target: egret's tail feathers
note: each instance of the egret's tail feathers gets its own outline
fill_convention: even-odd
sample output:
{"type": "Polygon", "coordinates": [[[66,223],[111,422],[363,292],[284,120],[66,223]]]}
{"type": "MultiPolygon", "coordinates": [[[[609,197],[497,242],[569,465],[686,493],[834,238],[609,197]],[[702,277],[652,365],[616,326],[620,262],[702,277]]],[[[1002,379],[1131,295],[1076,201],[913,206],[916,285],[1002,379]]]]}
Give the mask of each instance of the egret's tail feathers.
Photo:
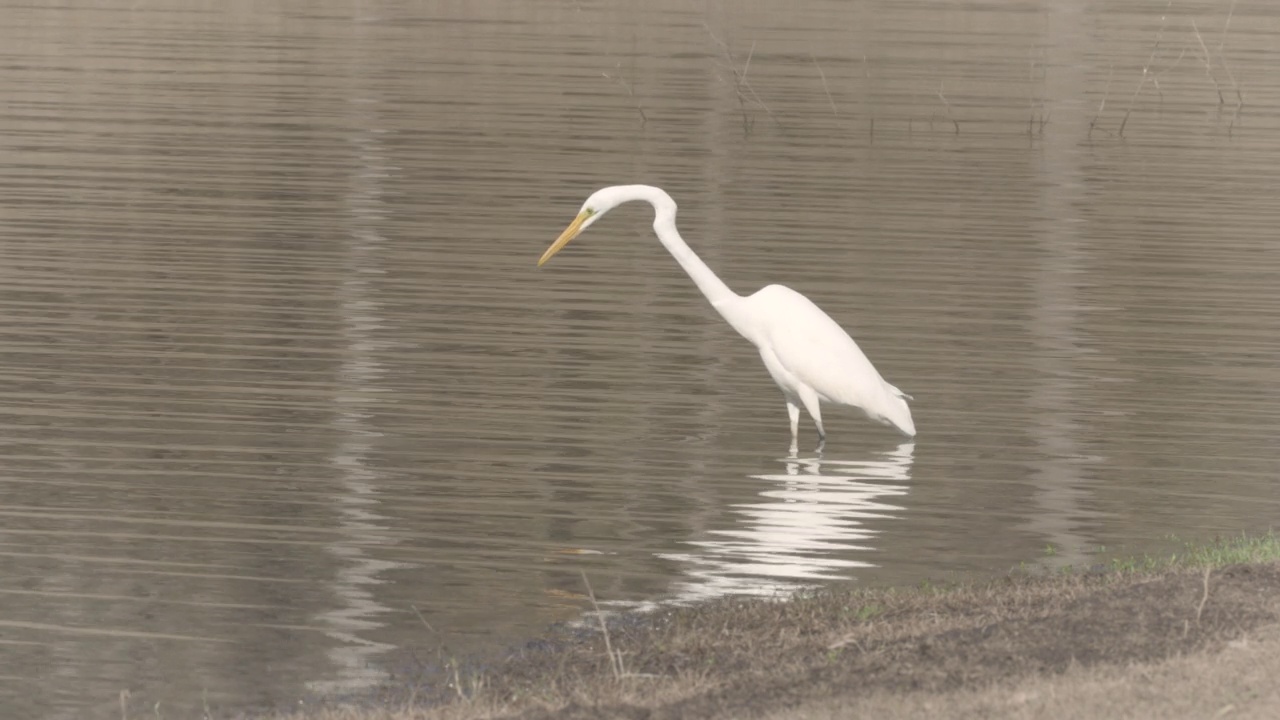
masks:
{"type": "Polygon", "coordinates": [[[915,437],[916,431],[910,409],[906,401],[912,397],[896,387],[886,383],[887,388],[890,392],[891,397],[886,398],[887,402],[881,413],[883,420],[897,428],[901,432],[908,437],[915,437]]]}

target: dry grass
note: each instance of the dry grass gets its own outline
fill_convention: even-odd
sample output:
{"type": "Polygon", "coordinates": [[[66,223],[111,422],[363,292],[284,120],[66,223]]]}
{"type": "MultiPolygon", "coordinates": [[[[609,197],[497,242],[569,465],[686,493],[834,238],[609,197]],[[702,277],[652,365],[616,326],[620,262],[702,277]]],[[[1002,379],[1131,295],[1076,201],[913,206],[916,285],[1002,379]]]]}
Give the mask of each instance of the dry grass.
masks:
{"type": "Polygon", "coordinates": [[[274,716],[276,720],[406,720],[490,718],[567,718],[894,717],[1209,717],[1230,704],[1226,717],[1269,716],[1278,709],[1275,687],[1257,683],[1280,668],[1280,567],[1275,560],[1222,566],[1276,552],[1276,539],[1178,555],[1156,570],[1125,562],[1106,572],[1011,577],[985,584],[909,590],[827,590],[789,601],[729,600],[610,623],[607,634],[554,638],[549,649],[523,651],[488,664],[482,681],[459,693],[444,676],[438,686],[397,691],[362,708],[338,707],[274,716]]]}
{"type": "Polygon", "coordinates": [[[1280,627],[1273,626],[1228,644],[1220,652],[1197,653],[1156,662],[1121,665],[1075,666],[1058,675],[1035,675],[1019,681],[994,683],[988,686],[935,693],[897,693],[881,691],[812,702],[762,716],[774,720],[823,720],[839,718],[936,718],[950,720],[996,718],[1019,720],[1037,718],[1161,718],[1167,720],[1220,718],[1269,720],[1280,715],[1280,636],[1280,627]]]}

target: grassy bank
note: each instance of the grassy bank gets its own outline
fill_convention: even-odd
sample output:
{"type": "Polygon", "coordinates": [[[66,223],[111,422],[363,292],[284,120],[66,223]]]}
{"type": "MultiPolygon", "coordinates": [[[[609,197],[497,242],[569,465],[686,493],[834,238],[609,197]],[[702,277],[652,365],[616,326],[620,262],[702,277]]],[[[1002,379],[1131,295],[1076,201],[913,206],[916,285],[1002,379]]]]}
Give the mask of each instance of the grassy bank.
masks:
{"type": "Polygon", "coordinates": [[[1189,546],[1171,556],[1116,559],[1089,568],[1045,574],[1019,573],[990,582],[907,589],[829,589],[781,601],[728,599],[611,623],[606,634],[562,638],[490,663],[483,673],[449,668],[448,682],[421,689],[410,701],[401,691],[394,701],[315,709],[271,717],[277,720],[400,720],[438,718],[665,718],[977,717],[1098,716],[1225,717],[1280,717],[1280,631],[1280,537],[1273,534],[1189,546]]]}
{"type": "Polygon", "coordinates": [[[1182,542],[1182,550],[1165,555],[1122,556],[1110,559],[1103,567],[1109,570],[1120,572],[1158,572],[1170,569],[1185,568],[1220,568],[1230,565],[1280,561],[1280,536],[1273,531],[1264,535],[1235,537],[1204,543],[1182,542]]]}

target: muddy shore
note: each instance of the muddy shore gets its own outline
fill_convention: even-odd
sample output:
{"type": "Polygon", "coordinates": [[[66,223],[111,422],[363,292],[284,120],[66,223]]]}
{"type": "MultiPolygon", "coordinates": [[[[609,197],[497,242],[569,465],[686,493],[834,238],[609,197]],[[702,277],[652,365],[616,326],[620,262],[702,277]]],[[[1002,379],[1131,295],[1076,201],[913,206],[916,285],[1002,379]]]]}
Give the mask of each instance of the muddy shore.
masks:
{"type": "Polygon", "coordinates": [[[482,672],[452,665],[437,672],[435,681],[355,705],[316,707],[273,717],[277,720],[406,720],[410,718],[815,718],[865,716],[888,717],[1280,717],[1280,617],[1280,563],[1268,557],[1276,545],[1274,537],[1246,553],[1205,554],[1197,561],[1046,575],[1021,575],[961,586],[871,590],[829,589],[784,601],[727,600],[610,622],[608,633],[564,633],[490,662],[482,672]]]}

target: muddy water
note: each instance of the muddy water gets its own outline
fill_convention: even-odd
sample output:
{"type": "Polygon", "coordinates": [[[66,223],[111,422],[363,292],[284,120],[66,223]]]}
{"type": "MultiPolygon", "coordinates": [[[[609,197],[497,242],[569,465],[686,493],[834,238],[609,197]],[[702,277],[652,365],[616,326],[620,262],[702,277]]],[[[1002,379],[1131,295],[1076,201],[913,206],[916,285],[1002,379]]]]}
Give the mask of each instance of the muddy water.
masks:
{"type": "Polygon", "coordinates": [[[123,689],[131,714],[173,716],[368,689],[421,658],[514,642],[583,612],[583,571],[604,603],[641,606],[845,580],[878,584],[1087,561],[1099,550],[1166,549],[1170,532],[1190,538],[1268,529],[1280,515],[1280,202],[1280,20],[1268,3],[914,3],[490,2],[194,2],[4,3],[0,38],[0,686],[3,717],[119,717],[123,689]],[[677,197],[684,236],[740,292],[782,281],[814,298],[852,332],[888,379],[913,394],[919,437],[913,444],[849,411],[828,410],[828,451],[787,459],[786,408],[752,348],[719,319],[653,238],[646,207],[619,208],[541,271],[533,263],[592,189],[619,181],[659,183],[677,197]]]}

